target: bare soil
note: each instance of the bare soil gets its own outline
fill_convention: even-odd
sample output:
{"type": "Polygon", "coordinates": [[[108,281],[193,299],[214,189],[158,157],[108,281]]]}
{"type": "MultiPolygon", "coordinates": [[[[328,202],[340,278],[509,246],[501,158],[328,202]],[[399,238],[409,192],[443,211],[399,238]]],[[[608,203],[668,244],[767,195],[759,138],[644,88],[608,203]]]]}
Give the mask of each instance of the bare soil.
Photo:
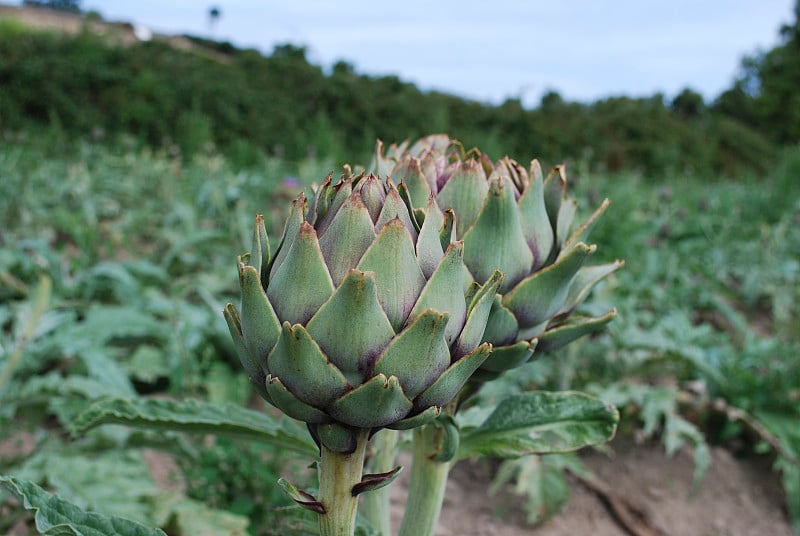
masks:
{"type": "MultiPolygon", "coordinates": [[[[463,462],[456,466],[451,474],[437,536],[573,536],[577,534],[590,534],[594,536],[662,535],[667,536],[794,536],[784,509],[785,501],[778,474],[772,471],[767,459],[737,459],[723,448],[712,448],[712,463],[700,488],[692,491],[694,464],[689,452],[681,452],[668,458],[660,444],[635,445],[628,439],[618,439],[612,444],[613,456],[586,450],[581,458],[600,482],[625,503],[643,514],[638,533],[626,529],[617,521],[600,496],[573,477],[571,484],[571,496],[562,511],[538,527],[527,526],[525,513],[521,507],[522,500],[508,490],[488,497],[487,490],[492,478],[490,467],[486,464],[463,462]]],[[[407,475],[393,485],[393,521],[397,530],[401,518],[408,481],[407,475]]]]}

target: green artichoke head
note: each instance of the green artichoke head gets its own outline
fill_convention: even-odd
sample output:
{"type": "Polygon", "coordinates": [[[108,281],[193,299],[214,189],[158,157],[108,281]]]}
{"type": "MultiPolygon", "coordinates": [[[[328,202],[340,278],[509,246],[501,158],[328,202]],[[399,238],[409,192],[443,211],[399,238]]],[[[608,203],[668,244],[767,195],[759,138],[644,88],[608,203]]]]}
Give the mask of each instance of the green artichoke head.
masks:
{"type": "Polygon", "coordinates": [[[240,311],[229,303],[224,314],[244,367],[261,396],[288,415],[306,422],[317,440],[336,452],[354,448],[355,429],[408,428],[423,424],[436,417],[489,355],[492,345],[481,341],[494,298],[503,276],[494,270],[483,285],[474,285],[463,263],[463,242],[453,242],[452,216],[431,205],[426,219],[421,224],[409,208],[407,191],[388,180],[380,180],[374,175],[348,176],[333,184],[330,176],[308,198],[303,193],[294,200],[278,248],[271,254],[262,216],[257,216],[251,253],[240,257],[238,265],[242,298],[240,311]]]}
{"type": "Polygon", "coordinates": [[[371,167],[375,172],[403,182],[419,219],[425,218],[434,205],[438,213],[452,211],[455,215],[455,236],[464,243],[464,262],[472,279],[479,281],[498,268],[505,275],[495,298],[483,340],[495,345],[492,354],[474,378],[487,379],[530,360],[534,352],[552,351],[583,335],[599,329],[616,316],[614,309],[596,318],[572,314],[595,283],[623,265],[621,261],[589,267],[585,261],[597,248],[584,242],[590,229],[610,203],[606,199],[585,222],[573,226],[578,203],[567,195],[565,166],[556,166],[545,178],[538,160],[533,160],[527,169],[508,157],[495,162],[476,149],[465,151],[460,144],[444,135],[432,135],[411,144],[392,145],[386,152],[379,141],[371,167]]]}

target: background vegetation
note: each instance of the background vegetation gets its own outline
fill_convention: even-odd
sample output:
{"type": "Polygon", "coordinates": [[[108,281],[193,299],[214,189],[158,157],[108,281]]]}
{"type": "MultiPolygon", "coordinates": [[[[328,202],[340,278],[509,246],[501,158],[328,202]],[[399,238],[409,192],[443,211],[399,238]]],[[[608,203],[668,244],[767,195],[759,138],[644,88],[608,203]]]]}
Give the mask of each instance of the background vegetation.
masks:
{"type": "MultiPolygon", "coordinates": [[[[106,396],[197,398],[264,409],[251,395],[220,313],[225,302],[239,299],[234,256],[249,249],[252,215],[264,212],[272,238],[280,231],[286,208],[299,187],[321,179],[345,161],[366,163],[376,135],[390,141],[442,130],[500,156],[507,152],[523,160],[542,155],[549,164],[569,159],[570,188],[586,214],[606,195],[614,202],[591,236],[606,259],[625,258],[628,264],[600,287],[586,306],[603,313],[614,303],[621,314],[606,333],[527,366],[480,396],[534,388],[578,388],[596,393],[623,409],[623,430],[661,438],[669,451],[687,443],[695,452],[698,481],[709,461],[708,443],[727,445],[742,455],[771,457],[787,491],[787,511],[800,533],[800,224],[800,121],[794,116],[800,83],[800,42],[795,19],[777,48],[746,59],[738,82],[711,104],[689,89],[668,102],[662,95],[646,99],[614,98],[590,104],[568,103],[552,92],[532,111],[514,100],[494,107],[421,90],[396,78],[363,76],[341,62],[329,74],[308,62],[302,47],[280,46],[270,56],[197,39],[189,52],[161,40],[124,46],[87,31],[75,37],[32,30],[0,20],[0,384],[0,472],[39,482],[79,505],[165,527],[173,534],[196,534],[206,530],[228,534],[306,534],[303,522],[269,484],[292,460],[270,448],[227,439],[201,441],[176,433],[150,433],[106,426],[79,437],[70,436],[69,422],[91,401],[106,396]],[[174,484],[154,481],[147,468],[173,458],[174,484]]],[[[584,472],[577,457],[548,457],[534,477],[523,461],[503,465],[497,482],[529,477],[531,520],[545,518],[563,501],[563,471],[584,472]],[[536,476],[556,493],[536,493],[536,476]]],[[[0,502],[0,534],[31,527],[26,513],[0,502]]],[[[311,472],[297,466],[298,484],[311,472]]]]}
{"type": "Polygon", "coordinates": [[[797,19],[783,29],[780,46],[745,59],[736,84],[710,104],[689,88],[670,99],[660,93],[648,98],[614,97],[592,103],[567,102],[554,91],[544,95],[538,108],[526,109],[516,98],[494,106],[435,92],[424,92],[396,77],[363,75],[341,60],[328,72],[308,61],[304,48],[289,44],[276,47],[269,55],[195,37],[179,48],[172,39],[133,40],[131,29],[118,25],[101,35],[89,27],[77,37],[51,32],[32,32],[10,20],[0,21],[0,115],[5,135],[35,127],[61,130],[68,138],[115,139],[124,133],[151,147],[175,146],[186,158],[211,143],[241,166],[255,164],[258,152],[298,160],[310,153],[329,158],[346,154],[363,159],[376,137],[393,140],[443,131],[498,156],[507,153],[520,158],[541,154],[554,161],[585,160],[596,170],[640,172],[650,176],[681,172],[701,176],[739,176],[748,172],[763,172],[779,147],[800,142],[800,97],[795,89],[800,83],[800,36],[797,19]],[[130,40],[120,39],[127,30],[130,40]]]}

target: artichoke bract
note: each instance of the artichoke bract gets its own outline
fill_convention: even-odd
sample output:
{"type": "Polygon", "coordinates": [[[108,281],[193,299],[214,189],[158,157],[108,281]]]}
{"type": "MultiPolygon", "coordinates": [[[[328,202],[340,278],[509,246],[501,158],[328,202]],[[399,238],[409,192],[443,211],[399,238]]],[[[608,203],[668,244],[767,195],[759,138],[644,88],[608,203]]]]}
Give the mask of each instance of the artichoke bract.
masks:
{"type": "Polygon", "coordinates": [[[432,135],[412,144],[391,145],[385,153],[380,141],[370,168],[377,174],[406,184],[409,202],[418,219],[441,218],[442,211],[454,210],[456,238],[464,242],[464,262],[472,278],[479,281],[497,268],[505,274],[495,298],[483,340],[494,344],[492,355],[475,375],[475,380],[488,379],[528,361],[535,352],[553,351],[583,335],[596,331],[616,316],[615,309],[596,317],[572,314],[597,282],[623,265],[622,260],[588,267],[584,262],[597,248],[584,242],[590,229],[609,204],[607,199],[587,220],[572,228],[578,203],[567,195],[565,168],[557,165],[545,178],[538,160],[533,160],[528,170],[507,156],[494,163],[476,149],[465,151],[459,143],[444,135],[432,135]]]}
{"type": "Polygon", "coordinates": [[[230,303],[224,313],[244,368],[261,396],[289,416],[307,422],[314,438],[336,453],[353,450],[357,429],[412,428],[433,420],[490,354],[491,344],[482,343],[485,327],[502,275],[494,270],[483,285],[473,284],[463,264],[463,243],[455,241],[451,213],[419,223],[402,198],[409,198],[404,187],[372,175],[348,175],[334,184],[330,175],[311,195],[300,194],[293,202],[278,249],[271,255],[263,218],[257,215],[251,253],[238,258],[242,298],[240,312],[230,303]]]}

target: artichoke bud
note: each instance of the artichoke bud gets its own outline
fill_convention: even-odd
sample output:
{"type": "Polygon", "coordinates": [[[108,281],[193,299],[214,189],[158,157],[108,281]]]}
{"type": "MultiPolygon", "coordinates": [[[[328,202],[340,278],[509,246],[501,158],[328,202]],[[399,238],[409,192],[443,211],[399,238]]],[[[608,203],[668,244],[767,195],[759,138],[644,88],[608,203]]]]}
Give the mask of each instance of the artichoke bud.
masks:
{"type": "MultiPolygon", "coordinates": [[[[482,366],[482,377],[487,378],[526,362],[539,341],[539,352],[554,350],[579,337],[600,329],[616,315],[610,312],[598,317],[571,317],[594,285],[623,265],[622,261],[594,266],[584,263],[596,248],[584,243],[592,227],[608,206],[607,200],[581,224],[574,225],[578,202],[567,194],[567,178],[565,165],[555,166],[545,177],[538,159],[527,168],[507,156],[494,163],[477,149],[464,150],[460,143],[443,135],[431,135],[413,143],[405,153],[376,151],[383,170],[391,168],[390,178],[408,182],[412,207],[421,214],[417,219],[426,222],[432,217],[439,223],[448,210],[454,214],[453,238],[464,242],[463,262],[472,281],[484,281],[497,269],[505,274],[491,305],[483,340],[494,345],[492,355],[482,366]]],[[[426,236],[425,223],[419,235],[426,236]]]]}
{"type": "Polygon", "coordinates": [[[239,276],[242,295],[240,309],[229,304],[224,312],[241,361],[261,397],[288,415],[307,423],[316,441],[337,452],[346,452],[353,447],[356,429],[411,428],[434,420],[491,353],[491,344],[480,344],[503,275],[494,270],[478,285],[464,263],[464,242],[453,242],[455,221],[452,211],[441,212],[432,201],[419,222],[405,187],[369,174],[343,177],[334,184],[330,175],[311,195],[299,195],[293,203],[280,242],[271,258],[262,218],[256,218],[252,252],[239,258],[239,276]]]}

